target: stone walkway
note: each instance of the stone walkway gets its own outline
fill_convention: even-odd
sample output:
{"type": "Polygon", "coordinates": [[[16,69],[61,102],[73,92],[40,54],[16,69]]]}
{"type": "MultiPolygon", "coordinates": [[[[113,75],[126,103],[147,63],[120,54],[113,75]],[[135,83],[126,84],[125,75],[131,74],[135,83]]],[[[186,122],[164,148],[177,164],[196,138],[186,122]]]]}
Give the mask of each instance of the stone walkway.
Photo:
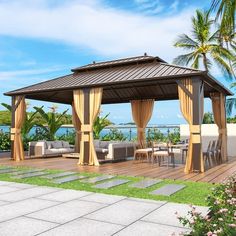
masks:
{"type": "MultiPolygon", "coordinates": [[[[35,235],[46,236],[94,236],[107,236],[111,235],[122,236],[166,236],[174,234],[178,236],[179,233],[188,230],[180,225],[175,214],[176,210],[181,215],[186,215],[190,209],[188,205],[171,203],[160,201],[147,200],[87,192],[85,191],[65,190],[57,188],[45,187],[9,182],[0,181],[0,236],[31,236],[35,235]]],[[[207,207],[196,207],[205,215],[207,211],[207,207]]]]}

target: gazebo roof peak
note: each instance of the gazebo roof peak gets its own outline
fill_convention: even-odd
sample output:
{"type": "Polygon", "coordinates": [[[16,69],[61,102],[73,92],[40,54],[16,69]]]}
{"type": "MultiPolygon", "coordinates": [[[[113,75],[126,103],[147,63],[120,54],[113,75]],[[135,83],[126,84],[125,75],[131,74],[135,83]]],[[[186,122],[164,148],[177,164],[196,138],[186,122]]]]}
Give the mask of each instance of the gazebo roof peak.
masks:
{"type": "Polygon", "coordinates": [[[119,66],[129,65],[136,64],[143,64],[153,62],[160,62],[167,63],[167,62],[160,58],[156,56],[148,56],[147,53],[143,53],[145,54],[141,56],[130,57],[119,59],[107,61],[97,62],[93,61],[92,63],[79,67],[74,68],[70,71],[74,72],[78,72],[92,70],[104,68],[109,68],[119,66]]]}

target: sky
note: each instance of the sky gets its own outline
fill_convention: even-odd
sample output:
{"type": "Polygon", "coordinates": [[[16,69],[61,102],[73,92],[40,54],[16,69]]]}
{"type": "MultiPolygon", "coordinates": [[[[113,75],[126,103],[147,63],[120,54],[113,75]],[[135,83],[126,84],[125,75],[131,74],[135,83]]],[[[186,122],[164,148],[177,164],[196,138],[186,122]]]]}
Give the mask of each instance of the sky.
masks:
{"type": "MultiPolygon", "coordinates": [[[[70,73],[72,68],[96,61],[97,62],[125,57],[143,55],[146,51],[147,55],[158,56],[171,63],[176,56],[184,52],[172,46],[178,34],[186,33],[191,34],[191,19],[196,9],[208,9],[210,1],[202,0],[88,0],[10,0],[0,0],[0,102],[10,103],[10,98],[2,94],[6,92],[70,73]]],[[[179,108],[179,101],[156,101],[153,114],[150,124],[176,124],[185,123],[179,108]]],[[[101,109],[103,114],[110,113],[109,119],[116,124],[132,121],[130,104],[119,104],[117,105],[103,105],[101,109]]],[[[228,87],[229,84],[220,73],[217,68],[213,68],[212,74],[228,87]]],[[[29,110],[35,105],[44,105],[47,110],[51,103],[44,103],[31,100],[29,110]]],[[[211,111],[211,105],[209,99],[205,99],[205,111],[211,111]]],[[[59,112],[65,110],[68,106],[58,105],[59,112]]],[[[0,104],[0,110],[4,109],[0,104]]]]}

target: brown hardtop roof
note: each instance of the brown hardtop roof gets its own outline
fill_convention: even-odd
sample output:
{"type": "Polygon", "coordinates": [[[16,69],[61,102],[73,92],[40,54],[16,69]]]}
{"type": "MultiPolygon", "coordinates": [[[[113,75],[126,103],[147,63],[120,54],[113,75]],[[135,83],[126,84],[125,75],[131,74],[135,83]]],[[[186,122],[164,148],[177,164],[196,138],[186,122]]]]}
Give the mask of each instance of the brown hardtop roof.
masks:
{"type": "Polygon", "coordinates": [[[232,95],[231,91],[226,88],[218,81],[204,71],[168,64],[158,57],[146,56],[128,58],[105,62],[90,64],[76,68],[72,70],[74,73],[63,76],[57,78],[32,85],[6,93],[4,94],[9,96],[18,95],[27,95],[55,91],[71,90],[76,89],[90,87],[106,87],[133,84],[135,86],[139,83],[145,84],[150,82],[161,83],[168,81],[168,83],[175,83],[177,79],[180,79],[190,77],[201,77],[213,90],[222,92],[227,95],[232,95]]]}
{"type": "Polygon", "coordinates": [[[93,63],[85,65],[80,67],[74,68],[71,71],[73,72],[86,71],[90,70],[95,69],[107,68],[112,67],[124,65],[129,65],[143,63],[154,62],[154,61],[158,62],[162,62],[166,63],[164,60],[158,57],[148,56],[145,52],[144,56],[140,56],[125,58],[113,60],[109,61],[97,62],[94,61],[93,63]]]}

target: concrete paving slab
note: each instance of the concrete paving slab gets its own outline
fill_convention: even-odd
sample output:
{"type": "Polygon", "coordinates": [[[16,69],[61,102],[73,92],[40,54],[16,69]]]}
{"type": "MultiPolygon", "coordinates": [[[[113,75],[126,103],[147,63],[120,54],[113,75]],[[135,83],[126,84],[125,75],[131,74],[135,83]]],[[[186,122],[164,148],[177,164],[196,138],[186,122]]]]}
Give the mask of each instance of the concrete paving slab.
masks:
{"type": "Polygon", "coordinates": [[[175,193],[186,187],[185,185],[175,184],[168,184],[166,185],[165,185],[156,190],[152,191],[151,194],[157,195],[170,196],[175,193]]]}
{"type": "Polygon", "coordinates": [[[83,180],[80,182],[89,183],[95,183],[106,180],[114,178],[114,176],[110,175],[101,175],[103,176],[99,176],[83,180]]]}
{"type": "Polygon", "coordinates": [[[35,197],[37,197],[41,195],[47,194],[49,193],[58,191],[59,190],[55,188],[43,187],[33,187],[35,188],[25,189],[18,189],[18,191],[2,194],[0,194],[0,200],[14,202],[19,201],[30,198],[35,197]]]}
{"type": "Polygon", "coordinates": [[[112,204],[127,198],[127,197],[122,196],[118,196],[105,194],[98,193],[95,193],[91,194],[87,196],[80,198],[80,200],[96,202],[106,204],[112,204]]]}
{"type": "Polygon", "coordinates": [[[10,203],[11,202],[4,201],[0,201],[0,206],[5,205],[10,203]]]}
{"type": "Polygon", "coordinates": [[[4,181],[0,181],[0,186],[6,185],[4,186],[9,185],[10,182],[4,181]]]}
{"type": "Polygon", "coordinates": [[[28,173],[14,176],[14,178],[21,179],[29,178],[34,177],[38,177],[48,174],[44,172],[36,172],[34,173],[28,173]]]}
{"type": "Polygon", "coordinates": [[[81,176],[75,175],[77,176],[66,176],[68,177],[54,179],[53,182],[54,183],[60,184],[70,182],[77,180],[83,179],[87,178],[87,176],[83,176],[79,175],[81,176]]]}
{"type": "Polygon", "coordinates": [[[105,206],[107,206],[106,205],[99,203],[81,201],[77,200],[73,200],[73,201],[68,202],[46,209],[30,214],[27,216],[34,218],[62,224],[75,219],[84,215],[88,214],[105,206]]]}
{"type": "Polygon", "coordinates": [[[9,183],[8,186],[13,187],[17,187],[17,188],[21,189],[32,188],[37,187],[39,186],[28,184],[22,183],[8,182],[9,183]]]}
{"type": "Polygon", "coordinates": [[[41,172],[45,169],[33,169],[29,170],[20,170],[16,172],[12,173],[12,176],[14,176],[26,174],[31,173],[41,172]]]}
{"type": "Polygon", "coordinates": [[[108,189],[114,187],[124,184],[130,181],[130,180],[119,179],[115,179],[115,180],[108,181],[100,184],[95,185],[94,188],[104,189],[108,189]]]}
{"type": "Polygon", "coordinates": [[[49,179],[60,178],[58,177],[63,177],[71,175],[78,174],[78,172],[68,172],[70,171],[67,172],[57,173],[44,176],[43,178],[49,179]]]}
{"type": "Polygon", "coordinates": [[[73,221],[61,226],[57,227],[42,234],[39,235],[42,236],[56,236],[54,235],[61,236],[67,235],[72,236],[95,236],[93,235],[100,236],[110,236],[112,235],[123,228],[122,226],[108,223],[81,218],[77,220],[73,221]]]}
{"type": "Polygon", "coordinates": [[[129,186],[132,187],[144,189],[152,186],[158,183],[162,182],[162,180],[160,179],[146,179],[142,180],[131,185],[129,186]]]}
{"type": "Polygon", "coordinates": [[[0,186],[0,194],[2,194],[12,192],[19,190],[19,188],[8,186],[6,186],[2,185],[4,186],[0,186]]]}
{"type": "Polygon", "coordinates": [[[53,206],[56,204],[58,204],[58,202],[54,202],[40,199],[28,199],[26,200],[25,200],[9,204],[0,206],[0,222],[2,222],[8,220],[27,214],[52,206],[53,206]]]}
{"type": "Polygon", "coordinates": [[[34,219],[25,217],[21,217],[13,219],[12,220],[0,223],[0,228],[1,236],[10,236],[8,235],[15,236],[32,236],[40,233],[50,229],[58,225],[58,224],[53,223],[39,220],[34,219]]]}
{"type": "MultiPolygon", "coordinates": [[[[172,203],[168,203],[162,206],[158,209],[149,214],[143,218],[141,219],[145,221],[157,223],[170,225],[178,227],[182,227],[182,224],[180,224],[178,219],[177,218],[176,212],[181,216],[186,216],[189,210],[190,211],[191,210],[189,206],[190,205],[182,204],[172,203]]],[[[206,207],[197,207],[196,210],[200,212],[205,216],[207,214],[208,208],[206,207]]]]}
{"type": "Polygon", "coordinates": [[[182,228],[165,225],[152,223],[148,222],[138,221],[133,224],[126,228],[125,228],[116,234],[114,235],[119,236],[163,236],[178,235],[183,232],[186,232],[187,230],[182,228]]]}
{"type": "Polygon", "coordinates": [[[10,169],[6,169],[0,170],[0,174],[5,174],[12,173],[20,171],[19,169],[9,168],[10,169]]]}
{"type": "Polygon", "coordinates": [[[47,200],[63,202],[69,201],[83,197],[91,194],[91,193],[84,191],[71,190],[67,189],[69,190],[63,190],[47,194],[38,197],[38,198],[47,200]]]}
{"type": "Polygon", "coordinates": [[[132,223],[154,210],[160,207],[161,205],[162,204],[146,203],[135,201],[131,201],[127,199],[123,200],[118,202],[105,208],[99,210],[86,216],[86,218],[96,220],[101,220],[105,222],[117,224],[122,225],[126,225],[126,226],[132,223]]]}

